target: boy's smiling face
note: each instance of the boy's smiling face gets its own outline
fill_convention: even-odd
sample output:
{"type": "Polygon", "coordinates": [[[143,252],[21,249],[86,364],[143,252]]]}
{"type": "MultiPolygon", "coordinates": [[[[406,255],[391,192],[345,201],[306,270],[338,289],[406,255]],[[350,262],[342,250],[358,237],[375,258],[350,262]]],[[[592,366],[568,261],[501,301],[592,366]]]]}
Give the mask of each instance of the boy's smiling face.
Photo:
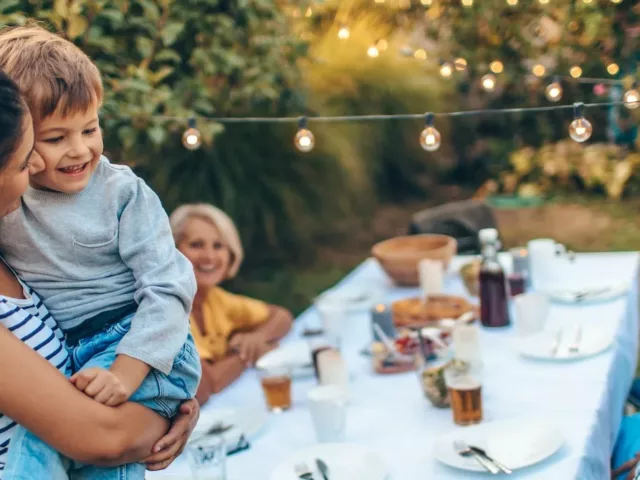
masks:
{"type": "Polygon", "coordinates": [[[86,187],[97,165],[103,150],[103,141],[98,118],[98,102],[94,102],[86,111],[75,111],[66,115],[56,112],[38,122],[35,128],[35,149],[45,162],[45,170],[30,177],[33,188],[51,190],[71,194],[80,192],[86,187]]]}

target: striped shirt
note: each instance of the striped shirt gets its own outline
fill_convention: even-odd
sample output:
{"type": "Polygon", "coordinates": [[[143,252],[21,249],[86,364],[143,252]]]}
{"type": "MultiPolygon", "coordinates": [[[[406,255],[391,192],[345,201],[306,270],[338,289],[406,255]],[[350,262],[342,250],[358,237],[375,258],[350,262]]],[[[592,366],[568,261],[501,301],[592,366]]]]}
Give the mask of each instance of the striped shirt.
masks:
{"type": "MultiPolygon", "coordinates": [[[[32,289],[21,282],[25,299],[15,299],[0,295],[0,323],[12,332],[17,337],[47,360],[63,373],[69,375],[71,370],[68,355],[64,343],[64,335],[44,305],[42,301],[32,289]]],[[[0,413],[0,477],[5,465],[10,439],[17,425],[9,418],[0,413]]]]}

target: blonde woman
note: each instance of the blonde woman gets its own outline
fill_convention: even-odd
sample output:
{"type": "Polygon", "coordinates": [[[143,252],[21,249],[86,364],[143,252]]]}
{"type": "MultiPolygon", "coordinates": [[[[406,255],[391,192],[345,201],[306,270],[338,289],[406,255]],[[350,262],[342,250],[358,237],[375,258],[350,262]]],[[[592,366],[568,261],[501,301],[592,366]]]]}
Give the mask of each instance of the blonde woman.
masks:
{"type": "Polygon", "coordinates": [[[177,247],[193,264],[197,285],[191,318],[192,335],[201,358],[203,373],[201,382],[196,396],[201,404],[207,401],[209,397],[225,388],[241,375],[245,369],[255,364],[258,358],[273,348],[280,339],[290,330],[293,318],[290,312],[281,307],[267,304],[258,300],[230,293],[219,287],[222,282],[236,275],[245,256],[237,229],[229,216],[221,210],[209,204],[192,204],[178,207],[169,218],[177,247]]]}

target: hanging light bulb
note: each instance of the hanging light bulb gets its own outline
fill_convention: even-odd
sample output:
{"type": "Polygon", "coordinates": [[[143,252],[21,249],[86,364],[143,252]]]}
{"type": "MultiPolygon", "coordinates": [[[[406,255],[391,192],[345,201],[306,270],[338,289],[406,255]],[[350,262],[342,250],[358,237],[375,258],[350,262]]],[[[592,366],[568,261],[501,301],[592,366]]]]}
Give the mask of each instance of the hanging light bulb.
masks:
{"type": "Polygon", "coordinates": [[[350,32],[349,28],[345,25],[343,25],[339,28],[338,33],[338,38],[342,40],[347,40],[350,36],[350,32]]]}
{"type": "Polygon", "coordinates": [[[421,48],[418,48],[414,53],[414,57],[419,60],[426,60],[427,56],[427,54],[425,50],[421,48]]]}
{"type": "Polygon", "coordinates": [[[549,0],[539,0],[539,3],[545,5],[549,3],[549,0]]]}
{"type": "Polygon", "coordinates": [[[621,3],[623,1],[621,0],[611,0],[612,3],[617,4],[621,3]]]}
{"type": "Polygon", "coordinates": [[[581,67],[576,65],[576,66],[571,67],[569,72],[572,77],[575,78],[580,78],[583,72],[581,67]]]}
{"type": "Polygon", "coordinates": [[[592,134],[592,126],[590,122],[584,118],[584,103],[574,103],[574,119],[571,123],[569,129],[569,134],[573,140],[580,143],[584,142],[590,138],[592,134]]]}
{"type": "Polygon", "coordinates": [[[434,126],[434,118],[435,118],[433,113],[426,113],[425,116],[425,123],[426,125],[420,135],[420,144],[423,149],[430,152],[435,151],[440,147],[441,143],[441,136],[437,129],[434,126]]]}
{"type": "Polygon", "coordinates": [[[462,5],[465,7],[469,7],[473,6],[473,0],[461,0],[462,5]]]}
{"type": "Polygon", "coordinates": [[[487,74],[482,77],[481,82],[483,89],[488,92],[492,92],[495,90],[496,86],[496,79],[495,75],[491,74],[487,74]]]}
{"type": "Polygon", "coordinates": [[[586,4],[591,4],[593,0],[583,0],[583,3],[586,4]]]}
{"type": "Polygon", "coordinates": [[[196,127],[196,119],[192,117],[188,121],[188,127],[185,131],[182,136],[182,142],[185,148],[189,150],[195,150],[200,147],[202,143],[202,139],[200,131],[196,127]]]}
{"type": "Polygon", "coordinates": [[[373,45],[369,47],[367,51],[367,55],[372,58],[375,58],[379,56],[379,51],[377,47],[378,46],[373,45]]]}
{"type": "Polygon", "coordinates": [[[618,64],[614,63],[609,63],[611,64],[607,65],[607,72],[611,75],[615,75],[619,72],[620,68],[619,68],[618,64]]]}
{"type": "Polygon", "coordinates": [[[376,48],[381,52],[385,51],[388,47],[388,42],[384,39],[380,39],[376,44],[376,48]]]}
{"type": "Polygon", "coordinates": [[[507,4],[511,6],[516,6],[518,4],[518,0],[507,0],[507,4]]]}
{"type": "Polygon", "coordinates": [[[432,0],[420,0],[422,5],[425,6],[430,6],[432,4],[432,0]]]}
{"type": "Polygon", "coordinates": [[[625,106],[629,109],[637,109],[640,105],[640,94],[637,89],[636,89],[638,85],[634,84],[631,89],[625,92],[623,96],[623,101],[625,106]]]}
{"type": "Polygon", "coordinates": [[[300,117],[298,124],[298,130],[294,138],[294,144],[297,149],[302,152],[310,152],[314,148],[315,144],[315,138],[313,134],[307,127],[307,121],[306,117],[300,117]]]}
{"type": "Polygon", "coordinates": [[[447,78],[451,77],[452,73],[453,73],[453,69],[452,65],[448,62],[443,61],[441,64],[440,69],[440,73],[442,77],[447,78]]]}
{"type": "Polygon", "coordinates": [[[552,102],[557,102],[562,98],[563,90],[559,77],[554,77],[553,82],[548,85],[545,90],[545,94],[547,99],[552,102]]]}
{"type": "Polygon", "coordinates": [[[532,68],[532,72],[535,76],[540,77],[544,76],[546,70],[545,66],[539,63],[535,64],[532,68]]]}
{"type": "Polygon", "coordinates": [[[311,7],[308,7],[306,11],[305,12],[305,17],[309,18],[310,17],[313,15],[313,11],[311,7]]]}
{"type": "Polygon", "coordinates": [[[504,66],[502,62],[498,60],[494,60],[496,61],[491,62],[490,66],[489,66],[491,71],[496,74],[502,73],[504,69],[504,66]]]}
{"type": "Polygon", "coordinates": [[[463,58],[459,57],[454,60],[454,66],[457,71],[465,71],[467,67],[467,61],[463,58]]]}

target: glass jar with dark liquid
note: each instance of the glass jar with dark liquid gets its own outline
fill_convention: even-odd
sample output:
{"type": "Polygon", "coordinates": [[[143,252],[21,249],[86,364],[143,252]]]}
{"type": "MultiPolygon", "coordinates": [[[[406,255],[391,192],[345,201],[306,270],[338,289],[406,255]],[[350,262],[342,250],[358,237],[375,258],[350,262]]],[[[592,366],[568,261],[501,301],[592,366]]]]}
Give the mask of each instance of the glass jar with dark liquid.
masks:
{"type": "Polygon", "coordinates": [[[497,248],[498,244],[497,233],[494,229],[486,229],[481,231],[480,239],[483,245],[482,250],[483,257],[479,275],[481,318],[482,325],[488,327],[503,327],[510,324],[508,305],[508,298],[506,276],[504,271],[497,258],[497,248]],[[494,232],[487,232],[490,230],[494,232]]]}

